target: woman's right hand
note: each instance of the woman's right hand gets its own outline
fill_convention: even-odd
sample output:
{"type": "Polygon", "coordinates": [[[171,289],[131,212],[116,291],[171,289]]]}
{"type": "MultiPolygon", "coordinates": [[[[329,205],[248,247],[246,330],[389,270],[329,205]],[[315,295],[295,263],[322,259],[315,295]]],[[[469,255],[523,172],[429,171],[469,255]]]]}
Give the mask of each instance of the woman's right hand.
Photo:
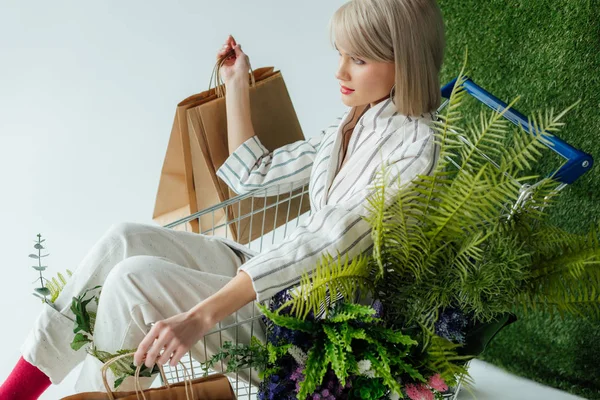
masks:
{"type": "Polygon", "coordinates": [[[234,38],[230,35],[229,35],[224,45],[218,52],[216,57],[218,61],[226,57],[227,57],[220,68],[220,75],[223,82],[226,86],[230,83],[238,80],[247,81],[250,67],[249,58],[241,49],[241,45],[237,44],[234,38]]]}

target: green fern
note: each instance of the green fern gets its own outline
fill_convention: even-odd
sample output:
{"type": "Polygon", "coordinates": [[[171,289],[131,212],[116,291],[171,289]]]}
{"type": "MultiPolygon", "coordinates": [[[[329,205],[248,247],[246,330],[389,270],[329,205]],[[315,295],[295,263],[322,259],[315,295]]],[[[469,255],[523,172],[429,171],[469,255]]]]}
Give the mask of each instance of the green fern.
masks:
{"type": "Polygon", "coordinates": [[[346,354],[349,347],[351,348],[350,344],[344,340],[345,336],[340,331],[340,327],[333,325],[323,325],[323,330],[327,338],[327,341],[325,345],[325,352],[328,360],[331,364],[332,368],[340,382],[344,382],[349,375],[349,370],[347,367],[347,359],[346,354]]]}
{"type": "Polygon", "coordinates": [[[280,310],[291,306],[292,314],[305,319],[311,311],[317,316],[322,307],[329,308],[330,304],[326,303],[327,295],[331,299],[341,298],[352,299],[359,293],[365,293],[372,292],[374,283],[367,259],[367,255],[361,255],[355,258],[349,264],[347,255],[343,265],[339,253],[336,262],[330,254],[325,254],[311,275],[304,273],[298,286],[292,293],[292,299],[282,305],[280,310]]]}
{"type": "Polygon", "coordinates": [[[457,384],[457,379],[462,378],[463,382],[467,384],[472,384],[473,382],[469,375],[467,370],[464,365],[473,357],[469,356],[460,356],[456,354],[456,349],[460,346],[436,335],[432,335],[430,345],[427,353],[429,358],[428,363],[428,367],[431,371],[440,375],[448,385],[453,386],[457,384]]]}
{"type": "Polygon", "coordinates": [[[327,371],[328,365],[329,364],[326,360],[326,354],[323,350],[325,343],[324,339],[319,338],[314,343],[313,347],[309,350],[304,372],[305,376],[304,381],[300,382],[300,387],[298,393],[298,398],[303,399],[315,391],[316,387],[321,383],[327,371]]]}
{"type": "MultiPolygon", "coordinates": [[[[299,383],[298,398],[304,398],[313,392],[320,383],[330,367],[340,382],[345,382],[348,377],[360,374],[358,360],[367,360],[371,362],[371,369],[377,379],[382,379],[383,384],[387,389],[400,393],[402,388],[397,378],[405,375],[414,380],[426,382],[424,375],[420,372],[420,368],[427,368],[428,363],[441,362],[437,347],[430,355],[428,348],[416,351],[420,342],[400,330],[386,327],[383,320],[374,316],[375,311],[372,307],[346,302],[337,302],[328,311],[328,318],[311,321],[307,321],[295,316],[280,313],[289,311],[270,311],[261,305],[261,310],[267,311],[266,315],[275,324],[290,329],[301,327],[310,334],[310,346],[304,370],[305,380],[299,383]]],[[[276,346],[269,344],[266,346],[271,346],[269,362],[275,363],[285,355],[286,351],[281,351],[285,346],[276,346]]],[[[443,353],[447,363],[460,359],[452,347],[443,353]]],[[[459,367],[453,369],[463,372],[459,367]]],[[[450,369],[449,365],[443,368],[450,369]]]]}
{"type": "MultiPolygon", "coordinates": [[[[59,272],[56,277],[52,278],[51,280],[47,282],[46,286],[50,291],[50,303],[54,303],[65,286],[67,282],[64,276],[59,272]]],[[[69,278],[72,276],[72,272],[67,269],[66,272],[69,278]]]]}
{"type": "Polygon", "coordinates": [[[261,304],[257,304],[258,307],[263,314],[270,320],[277,325],[293,330],[297,330],[308,333],[312,333],[315,331],[316,327],[314,323],[310,321],[306,321],[290,316],[280,314],[276,311],[272,311],[266,306],[261,304]]]}
{"type": "Polygon", "coordinates": [[[508,125],[502,116],[516,100],[502,111],[481,112],[478,123],[467,123],[465,130],[460,110],[464,95],[462,69],[445,112],[434,125],[436,141],[440,146],[440,158],[431,175],[417,177],[399,192],[391,207],[385,208],[385,188],[403,182],[386,182],[387,174],[381,173],[382,181],[377,184],[379,191],[370,200],[369,221],[373,230],[374,246],[371,263],[384,273],[384,278],[376,281],[376,290],[389,313],[390,321],[398,326],[418,326],[430,331],[437,318],[437,310],[454,305],[481,321],[489,321],[501,314],[519,307],[542,309],[585,315],[597,315],[600,305],[596,282],[600,280],[598,235],[595,231],[581,237],[544,225],[545,210],[552,205],[560,183],[550,177],[541,179],[527,172],[541,156],[551,134],[563,124],[560,120],[577,102],[557,115],[550,111],[532,118],[530,132],[519,127],[510,146],[500,146],[502,137],[508,134],[508,125]],[[524,189],[531,191],[526,202],[517,203],[524,189]],[[491,164],[487,156],[497,159],[496,165],[491,164]]]}

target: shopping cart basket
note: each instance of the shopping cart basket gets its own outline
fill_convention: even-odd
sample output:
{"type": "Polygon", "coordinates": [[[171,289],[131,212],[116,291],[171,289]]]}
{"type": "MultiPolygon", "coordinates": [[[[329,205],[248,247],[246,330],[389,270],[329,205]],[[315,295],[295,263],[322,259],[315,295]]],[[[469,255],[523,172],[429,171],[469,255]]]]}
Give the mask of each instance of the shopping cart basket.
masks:
{"type": "MultiPolygon", "coordinates": [[[[306,218],[310,217],[311,211],[300,214],[302,203],[308,193],[308,184],[298,189],[287,184],[277,186],[276,201],[267,205],[265,199],[266,189],[260,189],[230,199],[164,226],[170,229],[195,219],[206,221],[208,216],[212,215],[212,226],[200,226],[200,234],[213,235],[217,232],[226,232],[230,229],[222,229],[231,224],[238,224],[246,218],[250,219],[249,226],[257,226],[253,218],[263,218],[261,235],[253,241],[248,240],[246,246],[252,250],[259,252],[278,243],[286,237],[306,218]],[[265,227],[264,210],[275,207],[276,221],[279,213],[286,213],[285,223],[278,227],[265,227]],[[237,207],[237,218],[215,224],[215,212],[219,215],[234,215],[226,212],[228,207],[237,207]],[[241,203],[252,199],[253,207],[249,213],[242,214],[241,203]],[[292,200],[299,197],[301,202],[296,201],[297,209],[291,209],[292,200]],[[254,208],[257,199],[263,199],[263,207],[254,208]],[[263,234],[266,229],[269,233],[263,234]]],[[[549,147],[565,160],[555,173],[554,178],[561,182],[556,190],[559,191],[576,180],[593,166],[593,157],[577,149],[555,136],[549,136],[549,147]]],[[[256,399],[257,387],[248,382],[257,382],[257,372],[250,368],[242,374],[236,373],[230,377],[236,396],[241,399],[256,399]]],[[[500,112],[508,105],[495,97],[466,77],[462,85],[467,93],[482,104],[500,112]]],[[[241,327],[250,325],[251,336],[254,329],[262,329],[259,325],[260,314],[244,320],[240,320],[235,314],[235,323],[224,326],[220,325],[205,336],[218,335],[222,346],[223,331],[233,330],[231,337],[235,337],[236,346],[238,341],[238,331],[241,327]]],[[[529,133],[533,130],[525,116],[512,108],[504,112],[504,117],[516,125],[520,125],[529,133]]],[[[193,377],[203,376],[205,372],[198,361],[195,361],[189,352],[182,360],[186,364],[193,377]]],[[[521,185],[521,193],[516,203],[512,205],[512,211],[527,201],[537,185],[521,185]]],[[[180,367],[165,367],[167,379],[171,384],[183,380],[184,374],[180,367]]],[[[440,112],[448,105],[450,95],[456,82],[456,78],[443,87],[441,91],[444,101],[437,111],[440,112]]],[[[460,385],[446,398],[456,400],[460,385]]],[[[480,154],[498,169],[499,165],[485,154],[480,154]]],[[[465,143],[470,144],[469,140],[463,136],[459,136],[465,143]]],[[[448,157],[449,162],[454,163],[452,159],[448,157]]],[[[221,362],[221,370],[225,369],[221,362]]],[[[251,230],[248,237],[252,237],[251,230]]]]}

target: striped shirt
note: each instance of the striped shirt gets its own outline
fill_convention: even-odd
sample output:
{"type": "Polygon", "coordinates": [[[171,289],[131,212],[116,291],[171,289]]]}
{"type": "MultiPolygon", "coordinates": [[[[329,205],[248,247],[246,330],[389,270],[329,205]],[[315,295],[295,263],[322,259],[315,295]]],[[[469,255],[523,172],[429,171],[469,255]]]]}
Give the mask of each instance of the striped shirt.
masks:
{"type": "Polygon", "coordinates": [[[278,245],[253,256],[239,267],[251,277],[258,301],[264,301],[280,291],[298,283],[303,273],[313,271],[324,254],[330,254],[336,261],[339,256],[350,259],[372,249],[371,226],[362,218],[367,216],[367,198],[375,192],[375,178],[383,163],[389,166],[391,187],[385,189],[387,205],[399,189],[419,175],[430,175],[439,157],[439,146],[435,145],[433,125],[435,114],[428,113],[416,118],[400,114],[389,98],[372,107],[364,106],[350,108],[318,136],[286,145],[270,152],[255,135],[238,147],[218,170],[217,175],[237,193],[242,194],[261,188],[269,195],[277,194],[276,188],[269,189],[271,185],[289,184],[293,189],[308,184],[312,215],[278,245]],[[355,125],[346,153],[347,160],[341,169],[343,146],[343,128],[366,108],[355,125]]]}

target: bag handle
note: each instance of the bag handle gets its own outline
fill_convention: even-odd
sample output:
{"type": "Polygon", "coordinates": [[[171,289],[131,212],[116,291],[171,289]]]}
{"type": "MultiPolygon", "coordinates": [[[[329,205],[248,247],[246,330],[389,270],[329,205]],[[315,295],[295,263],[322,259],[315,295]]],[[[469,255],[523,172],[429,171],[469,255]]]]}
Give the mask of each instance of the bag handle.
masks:
{"type": "MultiPolygon", "coordinates": [[[[212,72],[208,90],[210,92],[214,79],[215,83],[215,88],[217,97],[225,97],[225,86],[221,79],[220,70],[222,66],[226,60],[230,55],[235,54],[235,50],[232,49],[217,60],[212,72]]],[[[254,76],[254,72],[249,62],[250,70],[251,86],[256,87],[255,77],[254,76]]]]}
{"type": "MultiPolygon", "coordinates": [[[[105,362],[101,369],[103,383],[107,394],[110,400],[115,400],[114,394],[110,388],[106,376],[107,370],[111,364],[118,360],[129,356],[133,356],[136,352],[131,352],[117,356],[105,362]]],[[[184,383],[185,392],[187,400],[194,400],[195,398],[192,386],[191,378],[187,369],[181,361],[179,363],[183,367],[185,376],[184,383]],[[189,389],[187,388],[189,383],[189,389]]],[[[134,378],[136,396],[138,400],[140,400],[140,392],[142,400],[146,400],[143,390],[139,381],[139,374],[143,365],[141,364],[136,367],[134,378]]],[[[164,382],[167,388],[171,388],[166,377],[163,366],[159,364],[157,364],[164,382]]]]}

